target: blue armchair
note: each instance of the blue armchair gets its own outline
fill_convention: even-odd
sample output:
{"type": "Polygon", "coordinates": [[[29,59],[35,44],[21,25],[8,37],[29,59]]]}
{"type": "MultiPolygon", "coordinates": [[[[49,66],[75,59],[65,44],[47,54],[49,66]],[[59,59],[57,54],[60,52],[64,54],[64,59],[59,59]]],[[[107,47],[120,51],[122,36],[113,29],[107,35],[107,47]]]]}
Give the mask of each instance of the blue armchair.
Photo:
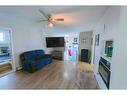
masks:
{"type": "Polygon", "coordinates": [[[24,71],[31,72],[32,73],[40,69],[46,65],[47,64],[51,63],[52,61],[52,56],[49,54],[45,54],[43,50],[34,50],[32,51],[28,51],[21,54],[20,57],[22,68],[24,71]]]}

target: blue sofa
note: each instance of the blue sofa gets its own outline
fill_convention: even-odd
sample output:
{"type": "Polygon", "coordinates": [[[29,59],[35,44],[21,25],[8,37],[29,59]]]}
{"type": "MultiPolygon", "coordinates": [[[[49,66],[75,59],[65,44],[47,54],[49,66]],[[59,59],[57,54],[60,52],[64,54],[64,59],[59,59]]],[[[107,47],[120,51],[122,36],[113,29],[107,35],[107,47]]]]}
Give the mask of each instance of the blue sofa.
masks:
{"type": "Polygon", "coordinates": [[[20,57],[22,68],[24,71],[31,72],[32,73],[40,69],[46,65],[47,64],[51,63],[52,61],[52,56],[49,54],[45,54],[44,50],[34,50],[32,51],[28,51],[21,54],[20,57]]]}

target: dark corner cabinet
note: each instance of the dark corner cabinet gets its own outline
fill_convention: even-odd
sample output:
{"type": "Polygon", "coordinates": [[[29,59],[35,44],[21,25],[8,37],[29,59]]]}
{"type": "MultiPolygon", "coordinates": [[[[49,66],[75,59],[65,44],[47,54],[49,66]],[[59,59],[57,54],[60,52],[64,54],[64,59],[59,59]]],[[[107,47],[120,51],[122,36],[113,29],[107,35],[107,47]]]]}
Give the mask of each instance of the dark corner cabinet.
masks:
{"type": "Polygon", "coordinates": [[[89,50],[87,49],[81,49],[81,61],[85,62],[89,62],[89,59],[88,54],[89,50]]]}
{"type": "Polygon", "coordinates": [[[58,51],[54,50],[53,52],[52,50],[52,55],[53,59],[62,60],[63,60],[63,51],[58,51]]]}

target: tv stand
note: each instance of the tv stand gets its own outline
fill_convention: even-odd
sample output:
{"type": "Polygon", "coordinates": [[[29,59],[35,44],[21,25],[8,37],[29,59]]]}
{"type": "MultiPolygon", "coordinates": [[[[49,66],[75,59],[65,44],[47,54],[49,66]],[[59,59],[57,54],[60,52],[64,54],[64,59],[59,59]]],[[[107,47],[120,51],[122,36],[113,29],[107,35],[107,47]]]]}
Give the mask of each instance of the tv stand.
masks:
{"type": "Polygon", "coordinates": [[[56,50],[52,51],[52,55],[53,59],[62,60],[63,60],[63,51],[59,51],[56,50]]]}

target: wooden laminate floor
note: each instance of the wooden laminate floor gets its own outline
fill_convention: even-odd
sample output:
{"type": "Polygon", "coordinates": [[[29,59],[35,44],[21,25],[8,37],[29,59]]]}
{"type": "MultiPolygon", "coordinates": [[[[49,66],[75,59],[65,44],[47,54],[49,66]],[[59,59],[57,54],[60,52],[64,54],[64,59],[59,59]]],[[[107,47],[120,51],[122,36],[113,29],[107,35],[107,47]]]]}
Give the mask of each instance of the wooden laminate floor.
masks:
{"type": "Polygon", "coordinates": [[[0,89],[97,89],[99,88],[96,80],[92,71],[92,66],[89,64],[82,62],[64,61],[59,61],[55,60],[50,64],[46,65],[45,67],[38,71],[34,73],[29,73],[20,71],[6,75],[6,76],[0,78],[0,89]]]}
{"type": "Polygon", "coordinates": [[[11,71],[12,69],[12,67],[10,63],[5,63],[7,64],[0,64],[0,75],[11,71]]]}

